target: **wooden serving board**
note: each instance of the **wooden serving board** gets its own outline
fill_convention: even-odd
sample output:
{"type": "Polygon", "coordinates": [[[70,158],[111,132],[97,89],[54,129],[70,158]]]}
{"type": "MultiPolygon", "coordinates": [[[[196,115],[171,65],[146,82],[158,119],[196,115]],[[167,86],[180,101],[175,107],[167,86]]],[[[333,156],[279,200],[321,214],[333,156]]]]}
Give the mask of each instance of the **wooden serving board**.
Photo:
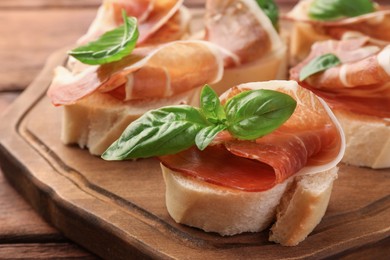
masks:
{"type": "Polygon", "coordinates": [[[306,240],[296,247],[284,247],[267,241],[268,231],[257,233],[247,233],[230,237],[225,237],[177,224],[170,218],[165,207],[165,189],[158,163],[155,159],[142,160],[134,162],[106,162],[77,147],[65,146],[60,142],[61,108],[52,106],[45,94],[52,78],[53,68],[65,61],[65,51],[59,51],[49,59],[46,66],[38,77],[2,117],[0,122],[0,164],[7,179],[33,206],[42,216],[71,239],[100,256],[112,259],[125,259],[143,257],[170,259],[202,258],[219,259],[260,259],[307,258],[317,259],[336,256],[341,257],[359,252],[369,252],[370,257],[384,257],[390,254],[390,169],[374,170],[341,165],[338,179],[335,184],[329,207],[323,220],[306,240]]]}

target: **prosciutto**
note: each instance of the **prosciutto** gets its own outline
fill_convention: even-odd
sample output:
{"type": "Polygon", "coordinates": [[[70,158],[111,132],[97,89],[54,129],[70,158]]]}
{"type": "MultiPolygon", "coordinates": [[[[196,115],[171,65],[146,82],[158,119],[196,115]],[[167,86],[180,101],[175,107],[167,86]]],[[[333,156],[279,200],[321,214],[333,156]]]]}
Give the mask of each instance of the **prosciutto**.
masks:
{"type": "MultiPolygon", "coordinates": [[[[141,44],[146,37],[149,45],[138,46],[133,53],[119,61],[99,66],[82,66],[78,61],[70,70],[61,66],[56,71],[55,76],[47,94],[54,105],[69,105],[97,91],[109,94],[122,101],[169,97],[206,84],[211,84],[220,80],[225,68],[249,62],[280,46],[281,41],[271,23],[255,2],[251,0],[229,1],[207,1],[206,36],[203,40],[174,41],[162,44],[161,41],[175,40],[170,37],[178,31],[179,11],[182,1],[132,1],[131,5],[124,7],[127,12],[138,16],[142,22],[139,26],[141,44]],[[234,27],[235,34],[231,35],[228,29],[234,27]],[[225,17],[217,21],[216,16],[225,17]],[[144,18],[145,13],[149,14],[144,18]]],[[[114,14],[102,17],[116,17],[120,15],[119,9],[129,2],[108,0],[103,7],[109,6],[108,10],[114,14]]]]}
{"type": "Polygon", "coordinates": [[[188,23],[188,19],[185,18],[183,13],[185,9],[183,6],[183,0],[134,0],[130,1],[120,0],[105,0],[99,9],[96,17],[86,34],[79,39],[78,44],[84,44],[90,41],[95,40],[104,33],[117,27],[123,23],[122,10],[125,10],[126,14],[137,18],[138,22],[139,38],[137,42],[138,45],[155,44],[158,38],[158,43],[166,42],[179,39],[185,34],[184,28],[187,26],[183,23],[188,23]],[[156,32],[159,32],[159,36],[155,37],[156,32]]]}
{"type": "Polygon", "coordinates": [[[384,47],[373,44],[368,37],[336,41],[335,40],[319,42],[313,45],[310,55],[298,65],[291,69],[290,74],[290,78],[294,80],[299,80],[299,74],[302,68],[315,58],[326,53],[332,53],[339,57],[342,64],[311,76],[301,83],[301,85],[313,91],[318,95],[322,97],[334,108],[342,109],[356,113],[385,118],[390,118],[390,44],[384,47]]]}
{"type": "Polygon", "coordinates": [[[133,53],[120,61],[98,66],[92,66],[74,76],[70,71],[63,67],[57,68],[55,77],[48,91],[48,95],[54,105],[68,105],[74,103],[78,100],[96,91],[111,93],[116,97],[122,100],[159,98],[168,97],[208,83],[216,82],[221,78],[223,71],[223,64],[222,55],[218,54],[218,49],[215,45],[202,41],[177,41],[162,45],[158,49],[150,48],[136,48],[133,53]]]}
{"type": "MultiPolygon", "coordinates": [[[[282,44],[281,40],[271,22],[253,0],[206,0],[205,27],[205,40],[216,44],[237,56],[240,64],[252,62],[279,48],[282,44]]],[[[227,67],[233,65],[233,62],[226,62],[227,67]]]]}
{"type": "Polygon", "coordinates": [[[306,23],[312,25],[312,28],[320,34],[329,36],[330,38],[337,39],[341,39],[344,34],[351,31],[360,33],[371,38],[378,39],[378,40],[390,42],[390,9],[379,6],[377,6],[376,11],[371,13],[366,14],[355,17],[349,17],[336,20],[326,21],[314,20],[309,17],[308,14],[309,7],[312,2],[311,0],[307,1],[300,1],[291,12],[287,14],[286,18],[296,21],[306,23]]]}
{"type": "Polygon", "coordinates": [[[292,117],[276,131],[254,141],[245,141],[229,138],[226,134],[211,146],[202,151],[192,148],[177,154],[158,157],[162,164],[170,169],[196,179],[225,187],[252,192],[267,190],[282,182],[295,174],[307,174],[331,169],[340,161],[344,150],[344,137],[341,129],[327,105],[315,97],[313,93],[300,87],[294,82],[282,83],[278,81],[272,81],[264,84],[254,83],[244,84],[230,91],[222,100],[245,90],[252,89],[266,88],[284,92],[289,94],[297,100],[298,105],[292,117]]]}

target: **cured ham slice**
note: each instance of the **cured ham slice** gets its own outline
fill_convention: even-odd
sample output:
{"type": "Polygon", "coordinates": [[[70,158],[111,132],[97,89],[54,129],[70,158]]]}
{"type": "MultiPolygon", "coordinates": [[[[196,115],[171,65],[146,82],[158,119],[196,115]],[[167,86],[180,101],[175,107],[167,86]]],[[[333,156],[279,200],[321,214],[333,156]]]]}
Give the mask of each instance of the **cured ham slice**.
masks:
{"type": "Polygon", "coordinates": [[[320,33],[331,36],[331,38],[340,39],[345,32],[352,31],[356,31],[373,38],[386,41],[390,41],[390,9],[386,9],[377,6],[377,8],[375,12],[370,13],[354,17],[348,17],[335,20],[326,21],[314,20],[310,18],[308,14],[309,7],[313,1],[301,1],[286,17],[295,21],[307,23],[313,26],[314,30],[320,33]]]}
{"type": "MultiPolygon", "coordinates": [[[[131,55],[119,61],[96,67],[86,66],[72,74],[63,68],[57,69],[56,76],[49,90],[48,94],[54,105],[68,105],[96,91],[107,93],[122,101],[139,99],[162,98],[172,96],[203,85],[217,83],[222,77],[223,71],[229,63],[236,64],[249,61],[278,46],[272,43],[282,44],[270,22],[254,1],[209,1],[207,6],[209,14],[213,12],[226,17],[222,22],[212,23],[208,22],[208,41],[187,41],[177,42],[140,48],[136,48],[131,55]],[[245,31],[245,35],[225,35],[226,27],[235,26],[237,32],[245,31]],[[240,13],[232,16],[224,13],[226,8],[239,8],[240,13]],[[243,30],[249,21],[252,30],[243,30]],[[236,21],[231,24],[229,20],[236,21]]],[[[152,33],[140,37],[139,41],[148,35],[150,43],[158,43],[164,35],[174,35],[178,30],[176,20],[180,20],[180,14],[179,9],[182,1],[173,1],[140,1],[140,7],[135,9],[136,0],[130,7],[124,9],[140,10],[136,13],[148,12],[148,16],[139,26],[140,31],[146,31],[152,33]],[[165,33],[167,29],[171,33],[165,33]]],[[[125,4],[120,1],[106,1],[106,5],[115,5],[114,14],[119,15],[119,7],[125,4]]],[[[172,39],[167,37],[163,41],[172,39]]],[[[77,64],[72,69],[78,68],[77,64]]]]}
{"type": "Polygon", "coordinates": [[[328,40],[331,39],[340,40],[346,37],[369,37],[371,42],[384,46],[390,43],[390,9],[385,9],[379,5],[375,5],[376,9],[375,12],[370,13],[354,17],[348,17],[330,21],[326,21],[314,20],[310,18],[308,13],[312,0],[302,0],[284,17],[293,22],[290,45],[290,62],[292,65],[296,65],[307,57],[310,52],[311,47],[315,42],[328,40]]]}
{"type": "MultiPolygon", "coordinates": [[[[311,47],[311,51],[310,56],[306,59],[317,57],[328,53],[332,53],[336,55],[340,59],[342,63],[347,63],[357,61],[363,59],[372,55],[379,52],[380,48],[377,46],[372,45],[370,46],[366,46],[371,40],[367,37],[359,37],[357,38],[347,39],[342,41],[332,40],[317,42],[311,47]]],[[[304,65],[302,62],[301,66],[304,65]]]]}
{"type": "Polygon", "coordinates": [[[159,43],[180,39],[185,34],[186,28],[186,23],[188,23],[188,13],[183,5],[183,0],[135,0],[131,1],[119,0],[105,0],[99,9],[96,17],[86,34],[79,39],[78,43],[83,44],[96,39],[105,32],[115,28],[123,23],[122,10],[125,10],[128,16],[135,16],[138,20],[139,38],[136,44],[140,45],[159,43]],[[153,35],[159,31],[159,37],[153,37],[153,35]],[[153,38],[151,43],[149,42],[149,38],[153,38]],[[165,37],[161,37],[163,32],[165,37]]]}
{"type": "MultiPolygon", "coordinates": [[[[168,26],[172,26],[171,23],[175,23],[181,29],[181,21],[174,16],[179,10],[182,5],[184,0],[155,0],[152,10],[144,21],[140,22],[138,29],[139,29],[140,35],[138,40],[138,44],[144,43],[152,35],[157,32],[164,27],[167,22],[168,26]]],[[[177,33],[173,34],[176,35],[177,33]]]]}
{"type": "MultiPolygon", "coordinates": [[[[131,55],[119,61],[99,66],[84,66],[75,61],[68,72],[65,68],[57,69],[56,74],[48,93],[54,105],[69,105],[96,91],[107,93],[121,101],[169,97],[206,84],[213,84],[220,80],[226,67],[248,62],[276,49],[281,57],[285,49],[271,23],[254,1],[244,0],[238,1],[209,1],[207,5],[206,26],[207,35],[206,40],[174,42],[162,45],[161,42],[174,40],[182,29],[178,23],[183,20],[181,6],[183,1],[151,1],[143,0],[128,2],[122,1],[106,0],[99,12],[111,12],[110,15],[99,14],[100,18],[96,20],[101,22],[111,16],[114,25],[120,21],[113,18],[121,16],[120,10],[125,9],[127,13],[137,16],[142,21],[139,25],[140,35],[139,42],[146,40],[152,45],[138,46],[131,55]],[[237,35],[230,35],[226,34],[227,27],[234,27],[237,35]],[[230,8],[240,11],[230,15],[230,8]],[[215,21],[215,16],[225,17],[220,21],[215,21]],[[248,23],[251,29],[247,30],[248,23]]],[[[223,82],[222,90],[232,86],[223,82]]],[[[273,68],[278,62],[269,66],[273,68]]],[[[269,69],[271,75],[276,74],[269,69]]],[[[238,74],[233,70],[232,75],[238,74]]]]}
{"type": "Polygon", "coordinates": [[[123,0],[105,0],[103,4],[107,6],[107,8],[113,8],[113,17],[116,24],[118,25],[123,23],[122,10],[125,10],[127,15],[130,16],[136,17],[138,21],[142,23],[147,18],[154,8],[154,4],[155,0],[137,0],[133,1],[123,0]]]}
{"type": "Polygon", "coordinates": [[[340,161],[344,150],[344,137],[336,119],[325,103],[317,98],[313,93],[300,87],[294,82],[283,83],[279,81],[271,81],[266,83],[251,83],[241,85],[222,96],[222,101],[244,90],[264,88],[280,91],[288,94],[297,100],[298,105],[293,115],[277,130],[272,133],[254,141],[229,140],[228,135],[224,134],[218,144],[201,151],[193,148],[174,155],[160,156],[160,160],[164,166],[172,170],[197,179],[229,188],[253,192],[267,190],[282,182],[295,174],[308,174],[331,169],[340,161]]]}
{"type": "Polygon", "coordinates": [[[206,29],[205,36],[205,40],[212,42],[224,48],[239,57],[240,64],[254,61],[276,49],[282,45],[281,41],[271,22],[257,5],[256,1],[248,0],[242,0],[238,1],[232,0],[208,0],[206,4],[205,25],[206,29]]]}
{"type": "Polygon", "coordinates": [[[74,103],[78,100],[96,91],[105,92],[115,91],[115,96],[123,100],[157,98],[161,98],[170,96],[217,81],[221,78],[223,71],[223,60],[218,48],[214,45],[203,41],[178,41],[163,45],[156,49],[148,48],[138,48],[129,56],[119,61],[99,66],[92,66],[76,75],[72,75],[71,72],[62,67],[56,70],[56,75],[48,91],[48,95],[54,105],[66,105],[74,103]]]}
{"type": "Polygon", "coordinates": [[[301,83],[303,86],[312,90],[318,95],[324,98],[332,107],[367,115],[386,118],[390,118],[390,44],[386,47],[372,45],[368,38],[357,38],[348,40],[336,41],[327,41],[316,43],[313,47],[309,56],[298,65],[291,69],[290,74],[291,79],[295,80],[299,80],[299,74],[302,68],[308,64],[313,59],[326,53],[332,53],[340,57],[342,64],[311,76],[301,83]]]}

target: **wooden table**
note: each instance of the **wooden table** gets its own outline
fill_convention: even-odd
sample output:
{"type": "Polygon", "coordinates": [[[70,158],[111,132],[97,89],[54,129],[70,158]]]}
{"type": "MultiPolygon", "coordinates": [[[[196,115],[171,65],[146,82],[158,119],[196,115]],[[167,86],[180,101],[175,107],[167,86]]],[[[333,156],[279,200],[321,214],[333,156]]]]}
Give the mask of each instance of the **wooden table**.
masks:
{"type": "MultiPolygon", "coordinates": [[[[0,105],[0,113],[9,106],[38,74],[49,55],[60,48],[74,43],[77,38],[84,33],[95,15],[99,0],[40,1],[36,0],[1,0],[0,5],[0,105]]],[[[95,256],[69,240],[41,219],[25,201],[9,185],[0,170],[0,258],[62,258],[78,258],[95,259],[95,256]]]]}
{"type": "MultiPolygon", "coordinates": [[[[36,76],[42,68],[45,61],[51,53],[58,49],[72,44],[78,37],[84,33],[95,15],[100,0],[65,0],[61,1],[49,0],[1,0],[0,6],[0,113],[6,109],[11,104],[36,76]]],[[[73,258],[96,259],[97,257],[69,240],[39,217],[33,210],[16,192],[7,182],[0,170],[0,258],[73,258]]],[[[354,259],[357,255],[364,254],[367,260],[374,255],[380,258],[378,252],[385,252],[389,247],[390,240],[386,239],[375,245],[345,254],[344,259],[354,259]]]]}

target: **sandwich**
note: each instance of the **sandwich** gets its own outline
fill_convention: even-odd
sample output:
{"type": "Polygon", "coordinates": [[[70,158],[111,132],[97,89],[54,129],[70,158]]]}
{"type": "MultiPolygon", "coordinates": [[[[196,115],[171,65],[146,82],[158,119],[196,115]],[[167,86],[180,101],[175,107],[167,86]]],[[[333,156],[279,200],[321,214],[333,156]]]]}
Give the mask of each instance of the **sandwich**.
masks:
{"type": "Polygon", "coordinates": [[[382,45],[368,37],[359,37],[339,40],[329,40],[315,43],[308,57],[299,64],[291,69],[290,74],[291,79],[299,81],[302,86],[312,91],[325,100],[333,110],[344,130],[346,137],[346,151],[342,161],[350,165],[370,167],[375,169],[390,167],[390,58],[390,44],[382,45]]]}
{"type": "Polygon", "coordinates": [[[325,1],[327,0],[302,0],[284,17],[293,22],[290,46],[290,64],[295,65],[303,60],[309,54],[312,44],[318,41],[322,41],[331,39],[340,40],[344,35],[355,36],[367,36],[379,42],[385,42],[390,43],[390,9],[384,7],[370,0],[361,0],[357,1],[343,0],[325,1]]]}
{"type": "Polygon", "coordinates": [[[277,78],[280,76],[287,77],[286,61],[286,47],[279,37],[270,20],[254,0],[230,1],[208,1],[206,7],[205,29],[202,37],[190,37],[191,32],[186,31],[188,20],[182,1],[120,1],[106,0],[100,8],[97,16],[86,35],[81,38],[79,42],[92,41],[78,47],[70,52],[71,56],[66,66],[58,67],[47,95],[55,106],[63,106],[63,115],[61,137],[62,142],[66,144],[77,144],[94,155],[100,155],[120,134],[128,124],[149,110],[164,106],[182,104],[197,105],[200,89],[206,83],[214,86],[220,93],[239,82],[277,78]],[[254,30],[244,29],[249,22],[254,30]],[[121,23],[118,17],[118,10],[122,10],[121,23]],[[216,20],[216,15],[222,19],[216,20]]]}
{"type": "Polygon", "coordinates": [[[159,158],[166,187],[166,204],[169,214],[176,222],[201,229],[207,232],[215,232],[223,236],[229,236],[247,232],[259,232],[266,229],[272,224],[269,239],[286,246],[294,246],[304,240],[318,224],[324,215],[328,205],[333,183],[337,176],[338,169],[337,165],[344,153],[344,135],[337,120],[325,102],[318,98],[312,92],[301,87],[294,81],[267,81],[241,84],[228,90],[218,98],[215,92],[207,85],[202,89],[199,109],[186,105],[165,107],[147,112],[128,126],[121,136],[101,155],[104,160],[131,160],[153,157],[159,158]]]}

